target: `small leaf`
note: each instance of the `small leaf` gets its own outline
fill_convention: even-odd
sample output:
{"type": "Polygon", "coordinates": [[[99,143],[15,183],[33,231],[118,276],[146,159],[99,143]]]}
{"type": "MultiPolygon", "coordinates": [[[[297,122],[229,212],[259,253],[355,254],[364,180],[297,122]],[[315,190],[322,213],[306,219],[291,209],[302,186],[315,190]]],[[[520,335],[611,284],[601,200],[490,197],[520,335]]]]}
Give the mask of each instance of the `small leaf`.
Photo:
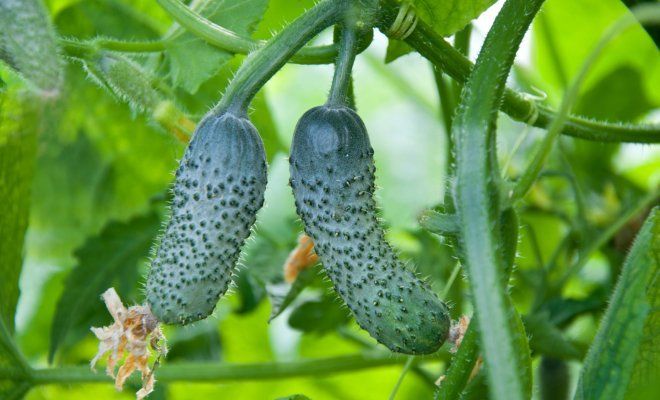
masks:
{"type": "Polygon", "coordinates": [[[143,216],[136,217],[128,222],[111,222],[105,226],[99,235],[88,239],[75,253],[77,265],[70,273],[65,283],[65,287],[57,305],[52,324],[49,357],[51,363],[57,349],[64,341],[68,332],[80,318],[86,315],[89,310],[99,303],[99,296],[106,289],[127,269],[137,268],[138,262],[147,256],[152,243],[160,227],[160,220],[154,212],[143,216]]]}
{"type": "Polygon", "coordinates": [[[3,321],[9,332],[14,332],[14,316],[19,294],[19,279],[23,261],[23,251],[25,234],[28,224],[30,196],[36,157],[38,128],[40,115],[38,102],[32,97],[16,88],[12,88],[0,93],[0,203],[5,208],[0,215],[0,278],[0,321],[3,321]]]}
{"type": "Polygon", "coordinates": [[[176,360],[195,361],[220,361],[221,353],[221,339],[215,322],[206,320],[188,327],[184,330],[180,329],[176,330],[174,336],[168,338],[170,349],[167,355],[168,362],[176,360]]]}
{"type": "Polygon", "coordinates": [[[433,0],[412,0],[417,15],[425,22],[434,28],[437,33],[443,36],[449,36],[457,32],[467,25],[472,20],[476,18],[491,5],[496,2],[493,0],[445,0],[441,1],[433,0]]]}
{"type": "MultiPolygon", "coordinates": [[[[219,71],[223,64],[232,58],[233,54],[219,49],[208,44],[201,39],[189,32],[185,32],[168,41],[168,54],[170,59],[172,80],[175,86],[181,87],[190,93],[194,93],[198,90],[199,86],[219,71]]],[[[209,20],[241,35],[250,36],[266,10],[267,0],[246,0],[240,1],[220,0],[211,2],[204,2],[202,7],[196,11],[209,20]]]]}
{"type": "Polygon", "coordinates": [[[404,55],[408,54],[414,50],[403,41],[394,39],[388,39],[388,46],[386,50],[385,63],[389,63],[404,55]]]}
{"type": "Polygon", "coordinates": [[[332,330],[348,322],[350,318],[346,309],[342,309],[336,298],[325,296],[320,299],[305,302],[295,308],[289,317],[288,322],[292,328],[305,332],[314,332],[323,333],[332,330]]]}
{"type": "Polygon", "coordinates": [[[271,314],[268,321],[270,321],[282,313],[298,296],[303,290],[320,277],[317,269],[313,268],[308,268],[299,273],[295,281],[291,284],[283,282],[275,284],[271,283],[267,284],[266,288],[272,307],[271,314]]]}
{"type": "Polygon", "coordinates": [[[660,263],[660,218],[657,207],[651,213],[642,227],[626,260],[610,303],[595,339],[586,358],[575,396],[576,399],[618,399],[631,398],[627,393],[635,393],[635,398],[651,398],[658,394],[657,379],[660,369],[660,355],[657,343],[660,326],[660,288],[658,284],[658,267],[660,263]]]}

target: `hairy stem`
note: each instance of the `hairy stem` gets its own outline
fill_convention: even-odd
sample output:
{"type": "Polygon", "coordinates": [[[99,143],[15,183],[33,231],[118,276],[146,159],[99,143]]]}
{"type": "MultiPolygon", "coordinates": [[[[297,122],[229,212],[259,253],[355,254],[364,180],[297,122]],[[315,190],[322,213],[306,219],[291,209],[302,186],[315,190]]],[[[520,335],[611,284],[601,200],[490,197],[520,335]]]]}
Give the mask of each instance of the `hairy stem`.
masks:
{"type": "Polygon", "coordinates": [[[458,351],[452,359],[451,366],[448,368],[443,380],[436,394],[436,400],[447,400],[458,399],[468,381],[479,355],[479,348],[478,344],[479,336],[475,321],[470,323],[464,336],[458,351]]]}
{"type": "Polygon", "coordinates": [[[529,350],[519,347],[526,344],[525,338],[520,339],[519,322],[515,320],[516,312],[506,291],[504,276],[506,268],[497,228],[499,224],[498,183],[499,174],[493,168],[493,159],[496,155],[495,127],[498,108],[504,92],[506,80],[522,38],[544,0],[507,0],[487,36],[474,68],[461,96],[461,103],[454,121],[453,133],[457,151],[456,176],[456,208],[461,230],[461,245],[475,306],[475,319],[480,327],[480,343],[485,359],[492,396],[496,399],[524,399],[531,390],[524,377],[529,374],[527,362],[521,358],[525,352],[529,357],[529,350]]]}
{"type": "Polygon", "coordinates": [[[67,38],[60,38],[59,42],[69,56],[80,56],[90,52],[94,52],[100,49],[120,52],[133,53],[158,52],[165,50],[166,46],[166,42],[161,40],[157,41],[127,41],[105,38],[97,38],[87,41],[83,41],[67,38]]]}
{"type": "MultiPolygon", "coordinates": [[[[224,363],[220,364],[202,363],[180,363],[164,365],[157,369],[156,376],[159,382],[217,382],[251,380],[263,380],[307,376],[324,375],[354,371],[393,365],[399,365],[407,362],[408,357],[380,351],[378,352],[367,352],[351,355],[286,362],[246,363],[224,363]]],[[[95,373],[86,366],[52,368],[32,370],[31,379],[36,385],[55,384],[94,383],[92,382],[107,383],[113,381],[109,377],[101,373],[95,373]]],[[[415,357],[414,364],[437,360],[435,356],[428,357],[415,357]]]]}
{"type": "MultiPolygon", "coordinates": [[[[250,38],[244,37],[234,32],[216,24],[204,18],[189,8],[178,0],[158,0],[159,4],[182,26],[189,31],[212,45],[232,53],[239,54],[247,54],[261,46],[265,45],[265,41],[257,41],[250,38]]],[[[295,55],[291,59],[292,62],[302,64],[323,64],[332,63],[337,55],[337,48],[335,44],[331,45],[308,47],[303,48],[295,55]]]]}
{"type": "MultiPolygon", "coordinates": [[[[656,124],[640,124],[636,125],[617,123],[610,123],[588,119],[583,117],[570,115],[560,133],[567,135],[595,141],[618,142],[660,143],[660,127],[656,124]]],[[[436,65],[441,67],[443,71],[459,82],[464,83],[475,66],[468,59],[448,43],[423,21],[419,21],[415,30],[404,40],[412,47],[423,56],[436,65]]],[[[533,122],[534,126],[547,128],[555,117],[555,112],[546,106],[537,104],[536,101],[521,93],[507,88],[504,93],[500,108],[511,117],[516,120],[527,123],[533,122]],[[536,119],[532,118],[537,113],[536,119]]],[[[386,33],[396,13],[398,3],[393,0],[386,0],[384,4],[384,15],[378,27],[386,33]]]]}

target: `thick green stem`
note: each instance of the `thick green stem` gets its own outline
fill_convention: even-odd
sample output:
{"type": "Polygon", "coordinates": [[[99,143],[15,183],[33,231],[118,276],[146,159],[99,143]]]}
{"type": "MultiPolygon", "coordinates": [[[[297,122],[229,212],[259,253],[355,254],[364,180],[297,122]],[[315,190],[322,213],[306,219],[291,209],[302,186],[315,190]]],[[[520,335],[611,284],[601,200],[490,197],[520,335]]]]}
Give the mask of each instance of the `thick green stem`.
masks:
{"type": "Polygon", "coordinates": [[[327,105],[332,106],[346,106],[350,104],[349,92],[351,88],[351,73],[356,54],[356,33],[354,27],[345,24],[341,32],[340,45],[340,49],[336,64],[329,96],[327,101],[327,105]]]}
{"type": "Polygon", "coordinates": [[[452,362],[445,375],[436,394],[436,400],[450,400],[459,398],[464,388],[468,381],[479,355],[479,348],[478,344],[479,336],[474,320],[469,326],[464,336],[456,356],[452,358],[452,362]]]}
{"type": "Polygon", "coordinates": [[[324,29],[337,22],[345,8],[347,2],[341,1],[323,0],[293,22],[272,38],[262,47],[251,53],[243,63],[227,88],[221,101],[215,106],[215,111],[228,110],[239,113],[246,113],[249,103],[260,88],[306,43],[324,29]]]}
{"type": "Polygon", "coordinates": [[[515,310],[507,293],[503,276],[506,270],[498,227],[500,210],[498,181],[499,175],[493,168],[493,159],[496,155],[495,140],[495,129],[497,113],[504,92],[506,79],[524,34],[544,0],[507,0],[487,36],[475,66],[463,91],[458,112],[455,118],[453,131],[457,152],[456,179],[456,208],[461,230],[461,247],[471,287],[475,310],[475,320],[481,328],[480,342],[486,364],[491,393],[495,399],[524,399],[530,390],[524,378],[529,372],[522,354],[530,351],[519,347],[526,338],[521,339],[515,310]]]}
{"type": "MultiPolygon", "coordinates": [[[[210,44],[232,53],[239,54],[247,54],[264,45],[265,41],[256,41],[250,38],[243,37],[234,32],[216,24],[204,18],[189,8],[178,0],[158,0],[159,4],[180,24],[186,29],[210,44]]],[[[291,57],[291,62],[302,64],[324,64],[333,62],[337,54],[337,47],[334,45],[327,45],[323,46],[304,47],[295,56],[291,57]]]]}
{"type": "MultiPolygon", "coordinates": [[[[571,115],[566,122],[560,133],[589,140],[607,142],[623,142],[660,143],[660,128],[657,124],[649,125],[642,124],[636,125],[603,122],[571,115]]],[[[454,79],[462,83],[466,81],[474,65],[440,36],[434,32],[433,28],[420,20],[415,30],[405,40],[408,44],[454,79]]],[[[500,109],[514,119],[523,122],[530,123],[533,116],[539,114],[533,122],[534,126],[547,128],[555,117],[555,112],[548,107],[538,104],[527,96],[511,89],[506,88],[500,109]]],[[[384,14],[379,27],[383,32],[387,32],[398,7],[398,3],[393,0],[387,0],[383,2],[384,14]]]]}
{"type": "MultiPolygon", "coordinates": [[[[277,379],[296,377],[334,374],[392,365],[404,364],[408,360],[408,356],[394,355],[389,352],[367,352],[353,355],[285,362],[247,363],[243,364],[227,363],[218,364],[206,363],[188,363],[166,364],[156,370],[156,379],[161,382],[216,382],[277,379]]],[[[89,383],[108,383],[112,381],[109,377],[102,373],[95,373],[86,366],[33,369],[31,380],[35,385],[89,383]]],[[[421,358],[416,356],[414,364],[430,361],[436,361],[435,356],[421,358]]]]}

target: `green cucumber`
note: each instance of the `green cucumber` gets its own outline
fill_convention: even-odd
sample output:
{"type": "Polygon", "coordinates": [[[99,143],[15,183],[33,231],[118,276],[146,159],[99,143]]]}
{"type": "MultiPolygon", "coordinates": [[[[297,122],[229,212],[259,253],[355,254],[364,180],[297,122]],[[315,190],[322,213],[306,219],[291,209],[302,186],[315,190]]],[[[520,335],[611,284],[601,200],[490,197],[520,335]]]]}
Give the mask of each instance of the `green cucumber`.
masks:
{"type": "Polygon", "coordinates": [[[60,53],[55,31],[49,18],[48,12],[42,0],[1,0],[0,6],[0,59],[16,70],[26,80],[28,87],[44,98],[55,98],[59,96],[64,82],[64,69],[65,65],[60,53]]]}
{"type": "Polygon", "coordinates": [[[405,267],[385,238],[385,233],[378,220],[374,192],[374,177],[375,169],[372,150],[365,126],[357,114],[347,106],[318,106],[306,112],[297,124],[290,154],[291,182],[298,214],[303,220],[307,234],[313,238],[316,250],[336,290],[353,313],[358,324],[392,351],[411,354],[427,354],[436,351],[447,338],[450,322],[447,306],[413,272],[405,267]]]}
{"type": "Polygon", "coordinates": [[[163,323],[184,325],[207,317],[212,313],[218,300],[228,289],[243,244],[249,235],[257,213],[263,204],[267,177],[266,158],[263,144],[255,128],[246,116],[225,112],[220,114],[213,113],[204,118],[198,126],[176,173],[170,219],[153,259],[146,287],[148,304],[156,317],[163,323]]]}

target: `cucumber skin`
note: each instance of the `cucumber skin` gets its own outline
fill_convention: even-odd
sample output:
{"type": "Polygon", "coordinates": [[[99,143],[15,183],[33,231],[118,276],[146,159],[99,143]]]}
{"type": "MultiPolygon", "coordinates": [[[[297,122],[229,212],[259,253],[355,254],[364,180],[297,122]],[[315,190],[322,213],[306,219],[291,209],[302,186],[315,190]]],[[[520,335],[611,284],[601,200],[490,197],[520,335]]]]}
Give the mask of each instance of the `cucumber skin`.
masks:
{"type": "Polygon", "coordinates": [[[267,175],[266,158],[263,144],[256,129],[246,117],[236,116],[230,113],[209,114],[200,122],[177,170],[171,207],[171,216],[154,257],[146,284],[147,300],[154,314],[162,323],[183,325],[205,318],[212,313],[219,298],[227,291],[243,245],[250,233],[258,211],[263,206],[267,175]]]}
{"type": "Polygon", "coordinates": [[[317,252],[336,290],[351,310],[358,324],[380,342],[395,352],[411,354],[427,354],[436,351],[446,339],[450,323],[447,307],[413,272],[405,268],[385,239],[385,234],[377,219],[376,204],[373,198],[375,169],[372,150],[364,124],[354,111],[346,107],[319,106],[306,112],[297,124],[291,148],[290,163],[291,181],[298,214],[303,220],[307,234],[313,238],[317,252]]]}

